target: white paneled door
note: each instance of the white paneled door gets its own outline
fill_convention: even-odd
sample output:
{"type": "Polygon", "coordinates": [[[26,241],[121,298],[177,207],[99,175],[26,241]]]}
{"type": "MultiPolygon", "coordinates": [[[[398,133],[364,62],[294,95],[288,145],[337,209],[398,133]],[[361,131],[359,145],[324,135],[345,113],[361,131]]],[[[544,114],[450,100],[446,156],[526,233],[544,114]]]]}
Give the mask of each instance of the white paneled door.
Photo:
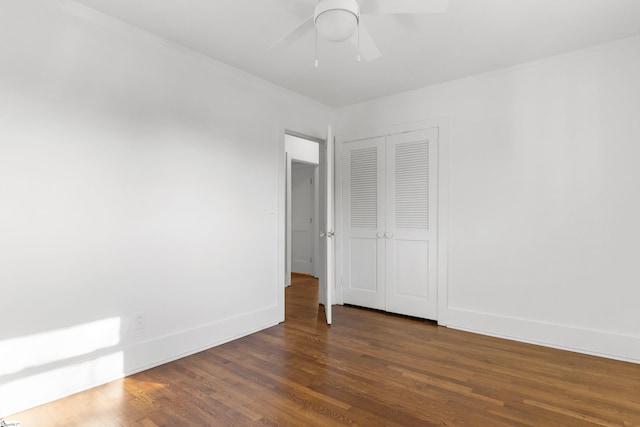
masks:
{"type": "Polygon", "coordinates": [[[385,265],[385,243],[384,239],[385,219],[385,178],[384,174],[385,150],[385,137],[346,143],[343,147],[343,190],[343,232],[342,236],[344,260],[343,265],[343,302],[383,310],[385,309],[385,291],[384,287],[385,265]]]}
{"type": "Polygon", "coordinates": [[[437,129],[428,129],[345,143],[342,148],[343,240],[343,299],[346,303],[429,319],[437,320],[437,129]]]}
{"type": "Polygon", "coordinates": [[[332,315],[333,293],[335,286],[335,270],[334,261],[335,257],[334,228],[334,212],[333,208],[334,186],[334,141],[332,129],[330,125],[327,130],[327,134],[326,143],[320,145],[320,191],[321,197],[324,201],[324,207],[320,213],[320,249],[322,260],[322,272],[319,282],[319,298],[320,302],[324,307],[327,324],[332,324],[332,315]]]}
{"type": "Polygon", "coordinates": [[[292,272],[314,275],[313,253],[314,243],[314,236],[313,232],[314,228],[313,220],[314,212],[314,195],[313,178],[316,166],[306,165],[294,164],[292,168],[291,181],[292,188],[291,193],[291,220],[292,272]]]}
{"type": "Polygon", "coordinates": [[[387,193],[385,209],[386,213],[385,239],[386,243],[386,310],[388,311],[437,320],[437,236],[436,232],[437,214],[437,131],[432,129],[388,136],[386,140],[386,171],[387,193]]]}

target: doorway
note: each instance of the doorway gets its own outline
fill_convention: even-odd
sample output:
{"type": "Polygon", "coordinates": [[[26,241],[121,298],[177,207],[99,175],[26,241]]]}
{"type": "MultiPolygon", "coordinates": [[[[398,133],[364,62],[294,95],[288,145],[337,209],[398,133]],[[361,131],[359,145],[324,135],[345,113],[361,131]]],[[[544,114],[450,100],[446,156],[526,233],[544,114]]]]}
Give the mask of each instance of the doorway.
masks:
{"type": "Polygon", "coordinates": [[[320,203],[319,197],[318,178],[320,159],[319,145],[322,141],[303,136],[286,133],[285,138],[286,171],[285,230],[285,286],[290,286],[294,255],[294,230],[295,228],[296,250],[297,268],[304,266],[305,270],[310,269],[310,264],[314,264],[313,270],[309,273],[317,278],[320,274],[320,270],[316,271],[316,266],[320,268],[321,260],[315,248],[319,233],[315,233],[314,220],[318,224],[320,203]],[[311,224],[302,224],[307,220],[311,224]],[[306,264],[303,257],[309,260],[306,264]],[[294,188],[296,197],[294,201],[294,188]],[[308,177],[309,181],[303,182],[308,177]],[[294,224],[294,212],[296,224],[294,224]]]}
{"type": "MultiPolygon", "coordinates": [[[[334,258],[334,252],[335,248],[333,226],[334,221],[333,206],[333,182],[334,142],[331,126],[328,125],[326,141],[285,131],[284,140],[284,156],[285,164],[284,185],[285,189],[284,206],[284,260],[284,287],[291,285],[292,257],[292,198],[292,186],[293,166],[297,163],[302,163],[314,166],[313,177],[308,184],[314,183],[313,206],[310,210],[316,213],[315,227],[310,227],[314,235],[313,252],[317,255],[308,257],[313,261],[313,275],[319,278],[318,297],[318,303],[324,307],[324,314],[328,324],[332,323],[331,306],[333,299],[335,283],[334,258]]],[[[309,221],[312,225],[315,221],[311,216],[309,221]]],[[[305,166],[299,165],[296,167],[301,169],[305,166]]]]}

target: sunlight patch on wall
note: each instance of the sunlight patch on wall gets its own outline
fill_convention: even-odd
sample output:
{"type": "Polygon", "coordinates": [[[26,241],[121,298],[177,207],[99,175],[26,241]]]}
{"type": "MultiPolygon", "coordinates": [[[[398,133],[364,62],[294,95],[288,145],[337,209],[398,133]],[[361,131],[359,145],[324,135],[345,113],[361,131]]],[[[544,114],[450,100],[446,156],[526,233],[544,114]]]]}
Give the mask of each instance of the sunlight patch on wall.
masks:
{"type": "Polygon", "coordinates": [[[2,363],[0,367],[0,376],[17,373],[29,368],[41,366],[92,353],[99,350],[116,346],[120,341],[121,318],[109,318],[106,319],[61,329],[0,341],[0,355],[2,355],[2,363]]]}
{"type": "Polygon", "coordinates": [[[85,390],[94,386],[122,377],[124,368],[124,354],[120,352],[115,352],[92,360],[47,371],[8,382],[0,385],[0,417],[8,416],[25,409],[85,390]]]}

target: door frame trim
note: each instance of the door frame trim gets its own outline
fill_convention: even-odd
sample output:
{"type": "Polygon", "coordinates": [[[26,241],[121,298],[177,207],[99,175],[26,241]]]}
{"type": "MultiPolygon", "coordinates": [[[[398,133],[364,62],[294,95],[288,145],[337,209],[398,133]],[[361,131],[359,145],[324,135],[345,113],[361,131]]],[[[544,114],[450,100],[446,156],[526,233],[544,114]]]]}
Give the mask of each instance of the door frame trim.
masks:
{"type": "Polygon", "coordinates": [[[342,237],[341,233],[343,208],[342,197],[343,172],[342,157],[343,145],[349,142],[378,137],[384,137],[395,134],[415,131],[425,129],[436,128],[438,132],[438,214],[437,235],[438,241],[437,266],[437,321],[439,325],[447,326],[448,310],[448,290],[449,210],[449,138],[450,120],[447,115],[424,120],[353,132],[336,135],[336,143],[334,163],[335,167],[335,184],[334,201],[336,224],[336,250],[335,254],[336,270],[336,304],[343,304],[343,289],[342,276],[343,268],[342,237]]]}
{"type": "MultiPolygon", "coordinates": [[[[297,126],[291,126],[286,123],[280,123],[277,129],[278,137],[277,163],[278,167],[277,188],[276,192],[277,196],[277,203],[275,209],[269,209],[275,215],[277,239],[275,259],[276,257],[276,285],[275,290],[276,306],[278,307],[279,317],[278,321],[281,323],[285,321],[285,294],[286,270],[286,231],[287,227],[286,223],[287,207],[286,199],[287,175],[287,154],[285,141],[286,135],[302,138],[317,143],[321,146],[327,145],[326,139],[308,134],[290,130],[297,126]]],[[[317,209],[321,207],[322,201],[318,200],[317,209]]],[[[317,257],[316,263],[321,264],[321,257],[317,257]]],[[[320,219],[317,215],[315,223],[319,223],[320,219]]],[[[316,182],[320,182],[315,176],[316,182]]],[[[317,193],[319,198],[319,187],[317,193]]]]}

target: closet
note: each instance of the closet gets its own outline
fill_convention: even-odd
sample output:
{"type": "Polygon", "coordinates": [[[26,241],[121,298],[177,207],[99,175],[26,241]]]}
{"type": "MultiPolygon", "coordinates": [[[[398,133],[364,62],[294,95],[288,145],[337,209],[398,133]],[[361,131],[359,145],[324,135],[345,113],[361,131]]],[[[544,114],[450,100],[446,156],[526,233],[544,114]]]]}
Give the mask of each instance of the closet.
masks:
{"type": "Polygon", "coordinates": [[[437,128],[428,129],[345,142],[341,145],[342,184],[341,234],[342,250],[342,294],[344,303],[429,319],[437,320],[437,148],[437,128]]]}

